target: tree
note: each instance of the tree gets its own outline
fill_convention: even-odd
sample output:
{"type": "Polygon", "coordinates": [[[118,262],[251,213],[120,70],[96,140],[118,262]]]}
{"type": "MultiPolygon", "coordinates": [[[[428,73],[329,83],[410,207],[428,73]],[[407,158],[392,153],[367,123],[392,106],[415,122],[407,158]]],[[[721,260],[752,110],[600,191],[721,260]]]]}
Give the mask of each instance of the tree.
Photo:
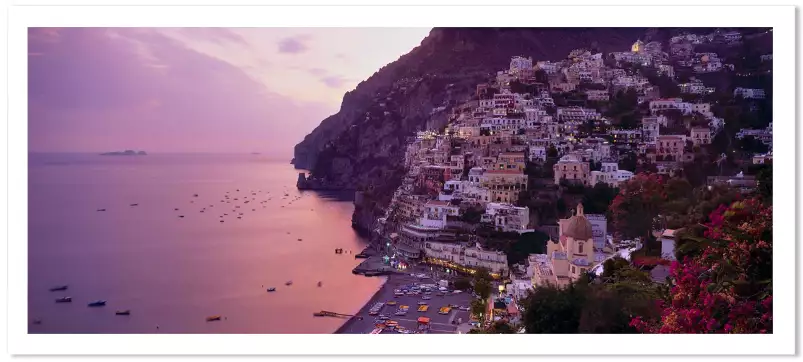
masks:
{"type": "Polygon", "coordinates": [[[485,331],[489,334],[516,334],[517,332],[516,328],[512,325],[506,322],[500,321],[496,321],[485,331]]]}
{"type": "Polygon", "coordinates": [[[483,316],[486,310],[486,307],[485,300],[479,299],[473,299],[470,304],[471,314],[476,317],[479,318],[483,316]]]}
{"type": "Polygon", "coordinates": [[[581,312],[586,297],[575,285],[570,285],[564,289],[548,286],[537,287],[528,298],[524,316],[525,329],[527,333],[577,333],[581,312]]]}
{"type": "Polygon", "coordinates": [[[534,231],[532,232],[524,233],[520,234],[517,240],[511,244],[509,249],[506,252],[509,265],[521,263],[526,260],[530,254],[542,254],[546,253],[546,243],[550,237],[546,234],[539,231],[534,231]]]}
{"type": "Polygon", "coordinates": [[[480,280],[484,280],[489,281],[493,280],[488,269],[484,267],[477,267],[473,278],[475,283],[480,280]]]}
{"type": "Polygon", "coordinates": [[[759,194],[761,195],[763,201],[768,204],[772,205],[772,165],[771,161],[765,164],[758,172],[756,177],[757,181],[759,194]]]}
{"type": "Polygon", "coordinates": [[[608,184],[600,182],[590,188],[585,188],[582,202],[585,212],[589,214],[606,214],[611,203],[617,194],[617,189],[611,188],[608,184]]]}
{"type": "Polygon", "coordinates": [[[462,277],[454,281],[453,285],[454,289],[459,290],[465,291],[471,289],[471,279],[470,279],[466,277],[462,277]]]}
{"type": "Polygon", "coordinates": [[[666,197],[662,181],[659,175],[650,173],[639,173],[620,187],[619,193],[614,199],[610,207],[612,216],[613,225],[618,233],[627,238],[635,238],[639,237],[643,240],[648,240],[655,223],[656,217],[666,197]]]}
{"type": "Polygon", "coordinates": [[[710,217],[711,221],[705,225],[704,237],[697,240],[701,247],[700,255],[684,257],[684,261],[672,263],[671,275],[675,285],[661,307],[660,318],[635,317],[630,324],[643,332],[652,333],[772,333],[772,208],[762,204],[759,199],[749,199],[718,208],[710,217]]]}
{"type": "Polygon", "coordinates": [[[474,292],[478,295],[481,300],[486,300],[490,297],[492,290],[492,285],[487,279],[481,279],[474,282],[474,292]]]}
{"type": "Polygon", "coordinates": [[[551,158],[555,158],[558,157],[558,152],[554,145],[550,145],[548,149],[547,148],[546,156],[551,158]]]}

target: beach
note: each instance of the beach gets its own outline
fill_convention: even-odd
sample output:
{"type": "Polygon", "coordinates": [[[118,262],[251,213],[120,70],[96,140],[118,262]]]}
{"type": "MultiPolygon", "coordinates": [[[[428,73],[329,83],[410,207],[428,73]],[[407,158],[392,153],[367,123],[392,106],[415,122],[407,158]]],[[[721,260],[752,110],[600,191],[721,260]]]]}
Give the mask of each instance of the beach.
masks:
{"type": "Polygon", "coordinates": [[[438,296],[433,292],[431,300],[425,301],[430,307],[427,312],[417,312],[418,304],[422,299],[420,295],[402,296],[396,297],[393,291],[404,285],[415,283],[434,284],[438,282],[430,277],[420,278],[410,275],[425,271],[423,267],[408,273],[398,273],[387,276],[385,282],[358,312],[335,331],[335,334],[368,334],[375,328],[375,316],[368,315],[371,308],[378,302],[396,301],[397,305],[393,306],[385,304],[379,313],[389,316],[391,320],[398,321],[399,325],[413,331],[417,329],[417,318],[424,316],[430,318],[431,333],[455,333],[458,325],[452,323],[460,319],[465,325],[469,318],[469,312],[455,308],[445,315],[438,314],[438,308],[452,304],[467,307],[470,303],[471,297],[470,293],[448,294],[444,296],[438,296]],[[394,311],[401,305],[410,305],[410,312],[404,316],[394,316],[394,311]]]}

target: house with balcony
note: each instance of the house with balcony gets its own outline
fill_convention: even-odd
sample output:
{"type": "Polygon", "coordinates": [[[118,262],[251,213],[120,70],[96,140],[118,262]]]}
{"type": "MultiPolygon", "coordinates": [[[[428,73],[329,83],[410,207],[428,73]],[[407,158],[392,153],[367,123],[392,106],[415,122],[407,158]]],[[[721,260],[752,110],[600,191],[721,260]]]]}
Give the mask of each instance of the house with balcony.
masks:
{"type": "Polygon", "coordinates": [[[487,203],[486,210],[481,219],[482,222],[493,225],[495,230],[505,232],[513,232],[522,233],[531,232],[534,230],[529,228],[529,209],[526,207],[518,207],[508,203],[487,203]]]}
{"type": "Polygon", "coordinates": [[[764,89],[759,89],[745,88],[737,87],[734,91],[733,95],[736,99],[736,97],[741,97],[747,99],[765,99],[765,93],[764,89]]]}
{"type": "Polygon", "coordinates": [[[602,162],[601,170],[597,171],[591,171],[591,181],[589,186],[593,186],[599,183],[604,183],[613,188],[618,188],[620,184],[629,180],[634,176],[633,172],[624,170],[619,170],[617,163],[609,162],[602,162]]]}
{"type": "Polygon", "coordinates": [[[563,179],[570,184],[588,185],[588,179],[590,175],[590,167],[588,162],[582,161],[582,158],[575,154],[569,154],[560,158],[560,160],[553,166],[554,176],[554,182],[556,185],[560,184],[563,179]]]}
{"type": "Polygon", "coordinates": [[[711,132],[710,128],[706,127],[693,127],[691,130],[691,139],[694,145],[707,145],[711,143],[711,132]]]}

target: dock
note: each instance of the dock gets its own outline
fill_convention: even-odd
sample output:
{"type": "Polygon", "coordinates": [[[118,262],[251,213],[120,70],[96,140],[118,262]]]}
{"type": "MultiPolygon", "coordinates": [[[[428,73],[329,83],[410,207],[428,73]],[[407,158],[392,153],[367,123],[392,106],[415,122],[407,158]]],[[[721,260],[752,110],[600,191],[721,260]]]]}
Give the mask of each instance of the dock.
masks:
{"type": "Polygon", "coordinates": [[[330,317],[345,318],[349,318],[355,316],[351,314],[346,314],[333,312],[329,311],[321,311],[319,312],[313,313],[314,316],[319,317],[330,317]]]}

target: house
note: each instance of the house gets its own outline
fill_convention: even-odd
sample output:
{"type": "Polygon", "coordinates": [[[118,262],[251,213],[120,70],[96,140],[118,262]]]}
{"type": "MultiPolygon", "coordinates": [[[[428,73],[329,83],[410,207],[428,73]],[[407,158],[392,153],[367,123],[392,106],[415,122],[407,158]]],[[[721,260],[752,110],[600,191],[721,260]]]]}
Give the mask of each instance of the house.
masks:
{"type": "Polygon", "coordinates": [[[480,186],[488,189],[490,193],[490,202],[499,202],[512,203],[517,201],[520,192],[527,190],[527,176],[520,171],[512,170],[489,170],[480,175],[480,186]]]}
{"type": "Polygon", "coordinates": [[[433,240],[422,243],[424,254],[424,262],[431,264],[445,267],[466,273],[474,273],[477,269],[482,268],[489,270],[492,277],[499,278],[506,276],[509,272],[506,253],[499,251],[485,250],[478,245],[471,247],[466,247],[459,244],[433,240]]]}
{"type": "Polygon", "coordinates": [[[685,115],[689,115],[692,111],[692,104],[687,102],[683,102],[681,98],[672,98],[670,99],[661,99],[650,101],[649,108],[652,114],[654,115],[659,112],[667,110],[674,109],[681,111],[685,115]]]}
{"type": "Polygon", "coordinates": [[[636,130],[626,129],[620,130],[611,130],[607,133],[613,138],[612,140],[613,144],[617,145],[622,144],[637,144],[641,142],[642,138],[642,130],[634,129],[636,130]]]}
{"type": "Polygon", "coordinates": [[[459,216],[459,207],[443,201],[431,200],[424,205],[424,212],[420,224],[425,227],[429,228],[442,229],[446,227],[447,216],[459,216]]]}
{"type": "Polygon", "coordinates": [[[763,89],[759,89],[743,88],[739,87],[734,90],[733,97],[741,97],[747,99],[765,99],[765,92],[763,89]]]}
{"type": "Polygon", "coordinates": [[[534,230],[529,228],[529,209],[526,207],[518,207],[508,203],[487,203],[485,212],[482,216],[481,221],[492,224],[497,231],[508,232],[515,232],[520,233],[531,232],[534,230]]]}
{"type": "Polygon", "coordinates": [[[583,121],[599,119],[600,117],[600,113],[593,109],[584,108],[580,107],[562,107],[557,109],[556,114],[557,120],[562,122],[571,121],[583,121]]]}
{"type": "Polygon", "coordinates": [[[707,127],[693,127],[691,130],[691,139],[695,145],[706,145],[711,143],[711,130],[707,127]]]}
{"type": "Polygon", "coordinates": [[[656,142],[657,137],[660,133],[660,125],[657,117],[643,117],[642,120],[642,138],[643,142],[653,144],[656,142]]]}
{"type": "Polygon", "coordinates": [[[701,114],[707,118],[711,118],[713,115],[710,109],[710,104],[708,103],[696,103],[692,104],[692,111],[701,114]]]}
{"type": "Polygon", "coordinates": [[[546,147],[542,146],[531,146],[529,149],[529,157],[531,162],[545,162],[547,156],[546,151],[547,153],[546,147]]]}
{"type": "Polygon", "coordinates": [[[497,165],[497,169],[504,170],[513,170],[524,171],[526,164],[526,157],[524,153],[500,153],[498,157],[497,165]]]}
{"type": "Polygon", "coordinates": [[[604,183],[613,188],[618,188],[621,183],[625,182],[633,177],[633,172],[624,170],[618,170],[618,163],[608,162],[603,162],[602,167],[600,171],[591,171],[591,180],[588,186],[593,186],[599,183],[604,183]]]}
{"type": "Polygon", "coordinates": [[[587,97],[587,100],[592,101],[609,101],[610,97],[610,96],[607,90],[586,90],[585,93],[587,97]]]}
{"type": "Polygon", "coordinates": [[[666,76],[670,78],[674,78],[675,73],[674,72],[674,68],[670,65],[666,65],[662,64],[658,66],[658,73],[666,76]]]}
{"type": "Polygon", "coordinates": [[[772,161],[772,152],[765,154],[757,154],[752,157],[752,163],[755,164],[764,164],[772,161]]]}
{"type": "Polygon", "coordinates": [[[744,193],[748,193],[756,190],[757,182],[755,176],[746,176],[741,172],[734,176],[709,176],[707,179],[707,185],[722,184],[726,184],[732,187],[737,188],[744,193]]]}
{"type": "Polygon", "coordinates": [[[588,185],[588,180],[590,173],[590,167],[588,162],[583,162],[580,157],[574,154],[564,155],[553,167],[554,173],[554,184],[560,184],[561,180],[565,180],[571,184],[588,185]]]}
{"type": "Polygon", "coordinates": [[[679,230],[667,229],[662,232],[660,239],[661,245],[661,258],[672,261],[676,260],[675,256],[676,238],[677,233],[681,231],[682,229],[679,230]]]}
{"type": "Polygon", "coordinates": [[[600,250],[605,247],[606,242],[607,230],[607,217],[603,214],[585,214],[586,219],[591,223],[592,228],[592,232],[594,247],[600,250]]]}
{"type": "Polygon", "coordinates": [[[659,135],[656,140],[657,152],[656,154],[659,160],[674,161],[678,161],[682,160],[685,144],[685,135],[659,135]]]}

